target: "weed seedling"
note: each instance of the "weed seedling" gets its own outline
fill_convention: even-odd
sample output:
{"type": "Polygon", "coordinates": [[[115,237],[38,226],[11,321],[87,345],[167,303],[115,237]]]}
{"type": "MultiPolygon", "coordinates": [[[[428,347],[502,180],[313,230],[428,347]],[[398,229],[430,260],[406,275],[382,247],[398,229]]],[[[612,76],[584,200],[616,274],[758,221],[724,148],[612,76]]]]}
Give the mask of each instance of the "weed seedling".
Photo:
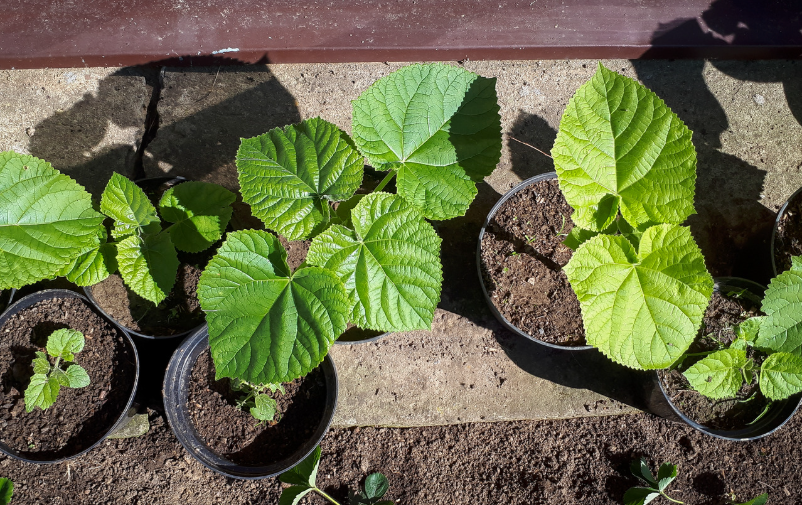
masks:
{"type": "Polygon", "coordinates": [[[269,391],[274,393],[278,391],[282,394],[286,394],[284,387],[280,384],[254,384],[235,378],[231,380],[231,390],[243,393],[243,396],[237,400],[237,407],[242,410],[248,409],[251,415],[259,421],[258,425],[264,422],[280,421],[280,417],[275,419],[277,413],[276,409],[277,401],[266,393],[269,391]]]}
{"type": "MultiPolygon", "coordinates": [[[[280,481],[291,485],[282,491],[279,501],[279,505],[297,505],[303,497],[312,492],[317,493],[335,505],[341,505],[336,500],[316,486],[316,480],[321,454],[319,445],[307,458],[289,471],[282,473],[279,477],[280,481]]],[[[389,489],[389,483],[386,477],[380,473],[372,473],[365,479],[364,489],[358,489],[356,493],[349,490],[349,505],[393,505],[393,501],[381,499],[389,489]]]]}
{"type": "Polygon", "coordinates": [[[46,346],[47,354],[38,350],[32,364],[34,373],[26,390],[24,399],[27,412],[31,412],[37,406],[44,410],[54,404],[61,386],[72,388],[82,388],[90,384],[90,378],[84,369],[75,363],[71,364],[64,370],[61,366],[61,362],[70,363],[74,361],[75,355],[83,350],[85,343],[84,335],[76,330],[68,329],[60,329],[52,333],[48,338],[46,346]],[[48,356],[55,358],[55,363],[51,366],[48,356]]]}

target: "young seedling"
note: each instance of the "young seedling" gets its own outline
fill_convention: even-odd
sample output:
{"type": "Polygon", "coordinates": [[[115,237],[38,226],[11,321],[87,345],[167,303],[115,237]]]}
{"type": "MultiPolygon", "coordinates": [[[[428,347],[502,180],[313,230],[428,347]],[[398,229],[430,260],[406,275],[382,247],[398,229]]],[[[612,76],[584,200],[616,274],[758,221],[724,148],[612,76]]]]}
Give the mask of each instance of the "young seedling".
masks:
{"type": "MultiPolygon", "coordinates": [[[[639,460],[633,461],[631,465],[631,471],[637,478],[645,483],[647,487],[633,487],[626,491],[624,495],[624,505],[644,505],[651,502],[658,497],[662,497],[674,503],[684,504],[684,502],[674,499],[667,495],[665,491],[668,487],[677,477],[677,466],[667,462],[662,464],[659,468],[657,478],[654,477],[645,460],[642,458],[639,460]]],[[[747,502],[738,504],[731,500],[731,505],[765,505],[768,499],[768,494],[763,494],[747,502]]]]}
{"type": "Polygon", "coordinates": [[[267,394],[268,391],[273,392],[279,391],[281,394],[285,394],[285,388],[280,384],[254,384],[235,378],[231,380],[231,390],[243,393],[244,396],[237,400],[237,407],[242,410],[248,409],[251,415],[260,422],[257,425],[263,422],[271,422],[275,419],[277,412],[276,408],[277,404],[276,400],[267,394]]]}
{"type": "Polygon", "coordinates": [[[6,478],[0,478],[0,505],[7,505],[11,503],[13,492],[13,483],[10,479],[6,478]]]}
{"type": "Polygon", "coordinates": [[[440,297],[442,280],[441,240],[428,220],[442,220],[464,215],[477,193],[476,184],[492,172],[501,157],[501,126],[494,79],[486,79],[461,68],[442,64],[409,65],[375,82],[353,102],[353,137],[319,117],[242,140],[236,159],[242,198],[267,228],[291,240],[313,239],[306,261],[293,273],[286,264],[286,252],[275,237],[264,231],[248,230],[231,233],[201,277],[197,294],[207,317],[212,357],[219,377],[236,377],[252,383],[283,383],[305,375],[321,363],[333,343],[350,322],[363,329],[390,331],[429,329],[440,297]],[[370,194],[359,194],[366,159],[376,170],[387,174],[370,194]],[[384,191],[394,178],[397,195],[384,191]]]}
{"type": "Polygon", "coordinates": [[[32,364],[34,373],[26,390],[24,399],[27,412],[31,412],[37,406],[44,410],[54,404],[61,386],[72,388],[82,388],[90,385],[90,378],[84,369],[75,363],[71,364],[64,370],[61,366],[61,362],[71,363],[75,360],[75,355],[83,350],[85,343],[84,335],[78,331],[70,329],[60,329],[52,333],[48,338],[46,345],[47,354],[38,350],[32,364]],[[55,358],[55,362],[51,365],[48,356],[55,358]]]}
{"type": "MultiPolygon", "coordinates": [[[[281,482],[292,485],[283,490],[279,500],[279,505],[298,505],[303,497],[310,493],[317,493],[335,505],[341,505],[336,500],[316,486],[316,480],[321,454],[319,445],[306,459],[290,470],[281,474],[279,478],[281,482]]],[[[363,490],[359,488],[355,494],[349,489],[349,505],[393,505],[393,501],[381,499],[389,489],[389,483],[386,477],[380,473],[373,473],[366,478],[363,490]]]]}

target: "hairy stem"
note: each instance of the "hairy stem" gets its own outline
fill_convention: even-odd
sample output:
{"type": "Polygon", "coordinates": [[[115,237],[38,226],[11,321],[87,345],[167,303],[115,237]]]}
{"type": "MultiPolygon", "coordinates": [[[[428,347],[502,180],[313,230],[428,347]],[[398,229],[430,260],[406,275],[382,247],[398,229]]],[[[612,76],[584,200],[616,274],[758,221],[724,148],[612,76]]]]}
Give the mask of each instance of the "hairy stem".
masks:
{"type": "Polygon", "coordinates": [[[373,192],[377,192],[382,190],[395,176],[396,175],[396,171],[395,170],[391,170],[373,191],[373,192]]]}
{"type": "Polygon", "coordinates": [[[340,505],[339,503],[326,493],[320,489],[316,487],[315,486],[314,491],[315,491],[335,505],[340,505]]]}

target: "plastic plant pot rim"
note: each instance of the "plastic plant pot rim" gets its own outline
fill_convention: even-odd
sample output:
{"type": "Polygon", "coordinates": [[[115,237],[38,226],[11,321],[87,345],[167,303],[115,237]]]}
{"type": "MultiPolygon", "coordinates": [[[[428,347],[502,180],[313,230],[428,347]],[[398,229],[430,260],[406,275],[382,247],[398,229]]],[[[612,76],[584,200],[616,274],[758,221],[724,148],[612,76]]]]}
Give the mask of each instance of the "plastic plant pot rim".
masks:
{"type": "MultiPolygon", "coordinates": [[[[40,464],[54,464],[78,458],[87,453],[99,445],[108,437],[128,422],[128,413],[132,406],[137,391],[140,371],[138,354],[133,341],[127,331],[111,319],[102,314],[101,316],[113,324],[124,337],[124,341],[130,348],[134,355],[135,373],[132,390],[125,407],[111,428],[99,439],[89,447],[76,454],[55,460],[35,460],[20,456],[6,445],[0,442],[0,452],[10,457],[27,463],[40,464]]],[[[36,292],[28,295],[13,303],[0,317],[0,327],[14,314],[43,300],[57,298],[77,298],[83,300],[89,307],[95,307],[85,297],[73,291],[64,289],[51,289],[36,292]]]]}
{"type": "Polygon", "coordinates": [[[369,338],[357,340],[340,340],[338,339],[334,341],[334,345],[356,345],[366,343],[374,342],[379,340],[391,334],[393,332],[386,332],[379,335],[369,338]]]}
{"type": "Polygon", "coordinates": [[[563,346],[543,341],[523,331],[511,323],[504,317],[493,303],[485,285],[482,270],[482,242],[486,229],[490,222],[502,205],[513,196],[527,187],[536,183],[557,178],[556,171],[535,176],[525,180],[518,185],[507,192],[492,208],[488,214],[481,228],[478,239],[476,258],[477,271],[483,295],[491,311],[498,320],[504,327],[513,332],[537,343],[548,347],[565,351],[583,351],[594,349],[592,345],[574,346],[563,346]]]}
{"type": "Polygon", "coordinates": [[[802,191],[802,187],[800,187],[789,197],[779,210],[773,226],[770,243],[771,253],[771,261],[773,273],[775,277],[780,273],[777,268],[775,256],[775,242],[780,222],[790,202],[795,199],[795,197],[799,196],[802,191]]]}
{"type": "MultiPolygon", "coordinates": [[[[775,402],[769,413],[752,426],[735,430],[722,430],[710,428],[694,421],[688,417],[673,404],[656,370],[655,378],[666,401],[676,415],[687,424],[698,431],[717,438],[732,441],[753,441],[767,436],[782,428],[794,415],[802,402],[802,394],[793,395],[787,399],[775,402]],[[771,427],[765,431],[760,430],[765,427],[771,427]]],[[[724,288],[747,289],[761,297],[766,288],[758,283],[746,279],[735,277],[715,277],[714,292],[721,292],[724,288]],[[752,290],[758,290],[757,294],[752,290]]]]}
{"type": "Polygon", "coordinates": [[[254,480],[274,477],[294,467],[306,458],[318,445],[329,429],[336,409],[338,393],[338,381],[336,368],[332,359],[327,355],[321,364],[325,379],[327,390],[326,404],[322,419],[314,435],[305,442],[289,457],[269,465],[256,467],[236,464],[217,455],[207,447],[195,429],[187,408],[188,388],[192,370],[199,355],[209,347],[207,326],[204,327],[184,339],[171,358],[164,378],[163,393],[165,411],[169,425],[183,447],[194,458],[210,470],[228,477],[244,480],[254,480]]]}

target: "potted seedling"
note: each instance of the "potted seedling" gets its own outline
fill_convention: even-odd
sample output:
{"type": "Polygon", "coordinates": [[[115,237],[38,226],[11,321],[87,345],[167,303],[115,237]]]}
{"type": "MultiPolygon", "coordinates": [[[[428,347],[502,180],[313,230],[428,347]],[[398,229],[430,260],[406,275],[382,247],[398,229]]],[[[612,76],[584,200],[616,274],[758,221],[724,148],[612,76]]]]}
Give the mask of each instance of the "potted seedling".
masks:
{"type": "Polygon", "coordinates": [[[802,218],[802,188],[795,191],[782,206],[777,215],[771,237],[771,250],[773,273],[776,275],[791,268],[791,257],[802,255],[802,218]]]}
{"type": "Polygon", "coordinates": [[[802,289],[802,257],[793,257],[791,269],[774,278],[764,296],[759,287],[727,279],[718,281],[711,305],[707,310],[700,335],[691,347],[670,369],[659,373],[661,387],[669,402],[681,418],[697,429],[720,437],[739,440],[760,438],[778,429],[790,419],[799,406],[802,389],[802,303],[798,296],[802,289]]]}
{"type": "MultiPolygon", "coordinates": [[[[297,268],[289,268],[286,249],[275,235],[263,230],[241,230],[230,233],[202,274],[198,293],[208,324],[208,340],[212,371],[206,369],[210,389],[224,387],[223,397],[231,394],[232,380],[262,388],[266,385],[306,384],[334,374],[328,350],[349,325],[381,332],[429,329],[441,292],[440,238],[426,219],[440,220],[463,215],[477,193],[476,183],[491,173],[500,157],[500,120],[493,79],[482,78],[463,69],[442,64],[410,65],[372,84],[353,104],[353,138],[324,119],[314,118],[243,141],[236,157],[243,200],[265,227],[291,241],[312,239],[307,257],[297,268]],[[357,192],[362,184],[365,160],[387,176],[370,192],[357,192]],[[396,193],[386,192],[394,178],[396,193]]],[[[185,410],[189,391],[181,389],[181,378],[164,385],[168,412],[185,410]]],[[[298,463],[318,442],[299,436],[298,447],[287,467],[298,463]]],[[[184,375],[201,373],[206,362],[196,357],[185,366],[184,375]]],[[[329,421],[324,417],[314,421],[324,430],[312,432],[321,438],[329,421]]],[[[258,428],[276,432],[276,428],[262,422],[258,428]]],[[[325,379],[326,389],[337,388],[333,380],[325,379]]],[[[288,411],[276,426],[288,425],[288,411]]],[[[229,409],[236,409],[236,401],[229,401],[229,409]]],[[[229,461],[238,454],[225,452],[229,461]]],[[[214,440],[205,440],[205,446],[215,445],[214,440]]],[[[267,434],[259,442],[270,444],[267,434]]],[[[263,468],[273,463],[263,459],[263,468]]],[[[252,443],[248,450],[259,452],[252,443]]]]}

